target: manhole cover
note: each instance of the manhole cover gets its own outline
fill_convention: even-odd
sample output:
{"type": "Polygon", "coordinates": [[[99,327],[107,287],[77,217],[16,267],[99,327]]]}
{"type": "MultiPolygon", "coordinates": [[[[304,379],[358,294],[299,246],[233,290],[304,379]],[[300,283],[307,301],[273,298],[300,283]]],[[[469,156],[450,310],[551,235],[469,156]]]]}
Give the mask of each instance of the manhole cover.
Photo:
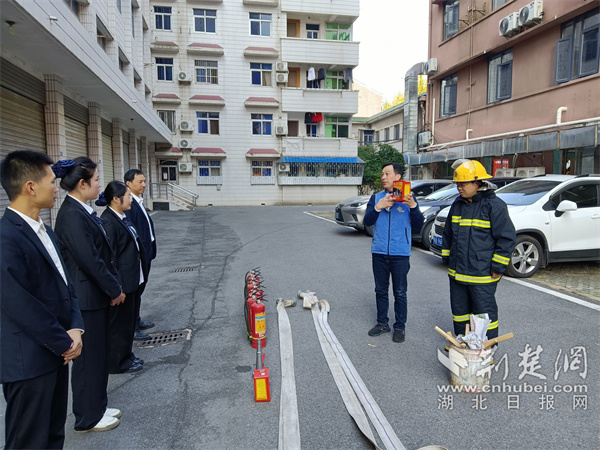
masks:
{"type": "Polygon", "coordinates": [[[172,269],[172,273],[175,273],[188,272],[200,270],[202,268],[199,266],[195,266],[193,267],[189,267],[177,268],[173,270],[172,269]]]}
{"type": "Polygon", "coordinates": [[[134,341],[134,347],[143,348],[148,348],[158,346],[162,346],[172,344],[178,344],[190,339],[191,337],[191,329],[185,329],[183,330],[173,331],[159,334],[159,333],[150,334],[151,338],[143,341],[134,341]]]}

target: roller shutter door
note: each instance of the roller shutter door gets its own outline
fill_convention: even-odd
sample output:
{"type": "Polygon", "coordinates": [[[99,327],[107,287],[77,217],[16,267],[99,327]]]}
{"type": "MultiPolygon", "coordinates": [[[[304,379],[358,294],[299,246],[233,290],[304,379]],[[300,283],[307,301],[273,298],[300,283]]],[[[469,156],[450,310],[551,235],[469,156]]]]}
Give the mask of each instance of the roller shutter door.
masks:
{"type": "MultiPolygon", "coordinates": [[[[47,153],[46,146],[44,110],[43,105],[2,87],[0,91],[0,159],[4,158],[9,152],[16,150],[32,150],[47,153]]],[[[0,215],[4,215],[4,210],[10,204],[4,189],[0,189],[0,215]]],[[[45,224],[50,225],[50,209],[43,209],[40,215],[45,224]]]]}
{"type": "Polygon", "coordinates": [[[123,157],[123,161],[124,173],[125,173],[130,169],[129,148],[129,134],[126,130],[122,130],[122,135],[123,157]]]}
{"type": "Polygon", "coordinates": [[[68,159],[74,159],[81,156],[88,156],[87,147],[87,126],[75,120],[65,116],[66,140],[66,152],[68,159]]]}
{"type": "Polygon", "coordinates": [[[114,179],[114,165],[112,147],[112,136],[102,134],[102,149],[103,169],[105,185],[114,179]]]}

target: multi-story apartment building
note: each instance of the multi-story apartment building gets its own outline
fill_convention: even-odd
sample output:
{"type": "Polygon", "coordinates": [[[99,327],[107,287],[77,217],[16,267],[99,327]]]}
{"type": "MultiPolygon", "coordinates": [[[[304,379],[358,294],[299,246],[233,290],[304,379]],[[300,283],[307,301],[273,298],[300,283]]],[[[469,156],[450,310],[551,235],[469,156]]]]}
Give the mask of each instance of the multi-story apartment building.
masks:
{"type": "Polygon", "coordinates": [[[600,13],[597,2],[583,0],[432,0],[430,5],[429,60],[426,69],[429,75],[426,128],[420,135],[420,152],[408,156],[410,166],[432,169],[431,174],[436,177],[452,175],[450,166],[455,159],[463,157],[479,159],[491,172],[500,167],[502,175],[532,175],[542,173],[563,173],[580,174],[600,172],[599,135],[600,112],[599,35],[600,13]]]}
{"type": "MultiPolygon", "coordinates": [[[[123,179],[124,171],[134,167],[148,172],[155,145],[170,145],[172,134],[153,109],[150,94],[151,83],[146,82],[146,63],[149,59],[149,5],[139,0],[2,0],[0,4],[1,25],[0,30],[0,157],[13,150],[28,149],[44,152],[55,160],[87,156],[98,163],[103,185],[114,179],[123,179]]],[[[65,195],[61,190],[55,210],[42,212],[42,218],[50,224],[65,195]]],[[[0,214],[9,203],[3,189],[0,195],[0,214]]]]}
{"type": "Polygon", "coordinates": [[[155,110],[172,131],[174,145],[158,146],[152,162],[154,199],[159,201],[166,183],[174,184],[198,195],[197,205],[238,205],[332,203],[354,194],[362,179],[362,162],[357,157],[357,140],[353,138],[352,116],[357,111],[358,93],[352,89],[352,69],[358,65],[358,43],[352,40],[353,24],[359,14],[359,0],[186,0],[151,0],[152,13],[148,25],[150,33],[150,58],[143,61],[152,69],[152,99],[155,110]]]}

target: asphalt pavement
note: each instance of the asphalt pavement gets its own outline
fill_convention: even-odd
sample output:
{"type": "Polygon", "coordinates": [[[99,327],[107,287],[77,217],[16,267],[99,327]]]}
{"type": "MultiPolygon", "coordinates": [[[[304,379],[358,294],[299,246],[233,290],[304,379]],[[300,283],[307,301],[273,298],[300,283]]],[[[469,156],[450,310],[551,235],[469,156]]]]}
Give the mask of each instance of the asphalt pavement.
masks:
{"type": "MultiPolygon", "coordinates": [[[[500,334],[513,332],[516,337],[500,344],[490,384],[498,391],[480,394],[449,392],[449,371],[438,362],[437,351],[445,346],[444,339],[432,329],[436,324],[445,330],[452,330],[446,270],[435,255],[414,248],[409,276],[409,311],[405,343],[392,343],[391,333],[373,338],[366,333],[376,323],[369,237],[312,214],[316,211],[331,211],[334,207],[215,207],[179,212],[160,211],[153,214],[159,250],[142,303],[142,317],[157,324],[150,332],[157,337],[174,331],[191,330],[188,341],[136,349],[136,355],[146,361],[142,372],[109,376],[109,406],[123,410],[120,427],[103,433],[74,434],[72,413],[67,418],[65,449],[276,449],[278,445],[281,380],[276,298],[294,298],[298,290],[311,290],[331,304],[329,324],[403,445],[409,450],[436,444],[449,449],[528,449],[599,448],[600,339],[598,332],[600,304],[583,295],[540,287],[538,283],[501,280],[497,295],[500,311],[500,334]],[[244,273],[260,266],[268,299],[266,365],[270,370],[271,402],[255,403],[252,376],[256,355],[247,340],[243,312],[244,273]]],[[[371,448],[347,413],[320,348],[311,314],[299,305],[287,310],[293,334],[295,372],[302,447],[308,449],[356,449],[371,448]]]]}

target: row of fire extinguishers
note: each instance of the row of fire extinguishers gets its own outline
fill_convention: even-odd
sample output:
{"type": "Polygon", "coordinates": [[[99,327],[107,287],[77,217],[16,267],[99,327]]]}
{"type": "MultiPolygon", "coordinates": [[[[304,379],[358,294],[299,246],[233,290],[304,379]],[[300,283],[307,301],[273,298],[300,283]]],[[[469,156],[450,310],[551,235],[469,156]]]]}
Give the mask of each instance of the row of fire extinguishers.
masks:
{"type": "Polygon", "coordinates": [[[244,296],[245,317],[247,329],[247,334],[253,348],[257,348],[256,361],[256,368],[253,375],[254,380],[255,402],[270,402],[270,394],[269,369],[264,366],[264,360],[265,354],[261,351],[266,345],[266,328],[265,301],[261,275],[259,269],[255,268],[246,273],[245,277],[244,296]]]}

